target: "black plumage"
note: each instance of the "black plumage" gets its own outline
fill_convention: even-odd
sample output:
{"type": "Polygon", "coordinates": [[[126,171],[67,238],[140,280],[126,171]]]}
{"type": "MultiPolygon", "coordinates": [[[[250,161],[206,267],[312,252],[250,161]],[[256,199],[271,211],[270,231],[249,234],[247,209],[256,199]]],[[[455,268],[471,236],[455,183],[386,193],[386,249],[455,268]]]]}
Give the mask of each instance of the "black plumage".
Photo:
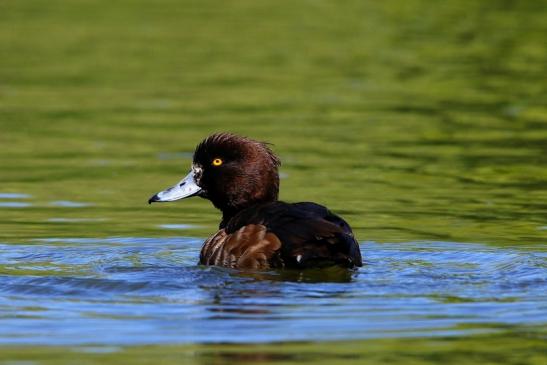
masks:
{"type": "Polygon", "coordinates": [[[279,239],[282,245],[278,256],[272,259],[271,266],[294,267],[298,268],[337,265],[348,267],[361,266],[362,262],[359,247],[347,222],[324,207],[318,204],[309,202],[293,203],[288,203],[277,201],[250,207],[240,212],[227,223],[224,228],[227,234],[233,234],[242,227],[251,224],[262,225],[279,239]]]}

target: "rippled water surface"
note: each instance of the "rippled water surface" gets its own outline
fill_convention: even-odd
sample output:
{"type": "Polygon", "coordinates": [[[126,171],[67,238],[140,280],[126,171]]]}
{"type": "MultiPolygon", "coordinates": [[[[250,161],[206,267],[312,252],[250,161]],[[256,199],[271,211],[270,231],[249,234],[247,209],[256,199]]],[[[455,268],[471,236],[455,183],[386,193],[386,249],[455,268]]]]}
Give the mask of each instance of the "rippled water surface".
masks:
{"type": "Polygon", "coordinates": [[[546,1],[354,1],[200,2],[167,0],[155,1],[0,1],[0,364],[68,364],[185,363],[208,364],[255,363],[545,364],[547,309],[547,88],[546,1]],[[227,130],[270,142],[281,159],[281,199],[288,201],[316,201],[348,219],[360,243],[366,265],[353,272],[336,270],[250,273],[196,266],[201,242],[218,227],[219,214],[207,201],[196,198],[176,203],[148,206],[147,197],[179,180],[188,169],[194,146],[208,133],[227,130]]]}
{"type": "Polygon", "coordinates": [[[383,244],[366,242],[362,245],[366,263],[365,267],[353,273],[335,269],[301,272],[244,273],[218,268],[196,267],[201,240],[176,237],[166,239],[129,237],[104,239],[58,238],[38,240],[28,245],[4,245],[0,264],[4,268],[0,283],[3,330],[0,339],[1,343],[67,345],[126,345],[160,343],[237,343],[283,341],[340,340],[410,336],[440,336],[491,332],[509,325],[532,325],[547,321],[546,276],[547,254],[528,250],[491,248],[482,245],[431,242],[425,243],[383,244]],[[26,275],[16,275],[17,270],[27,270],[26,275]]]}

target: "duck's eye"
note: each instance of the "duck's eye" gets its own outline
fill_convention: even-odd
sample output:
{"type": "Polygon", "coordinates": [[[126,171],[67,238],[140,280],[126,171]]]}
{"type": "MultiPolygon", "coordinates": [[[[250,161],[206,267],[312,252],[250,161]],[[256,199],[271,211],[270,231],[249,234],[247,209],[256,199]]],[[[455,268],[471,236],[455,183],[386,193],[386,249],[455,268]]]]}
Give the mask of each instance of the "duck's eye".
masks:
{"type": "Polygon", "coordinates": [[[215,166],[219,166],[223,164],[223,160],[219,158],[215,158],[212,162],[212,165],[215,166]]]}

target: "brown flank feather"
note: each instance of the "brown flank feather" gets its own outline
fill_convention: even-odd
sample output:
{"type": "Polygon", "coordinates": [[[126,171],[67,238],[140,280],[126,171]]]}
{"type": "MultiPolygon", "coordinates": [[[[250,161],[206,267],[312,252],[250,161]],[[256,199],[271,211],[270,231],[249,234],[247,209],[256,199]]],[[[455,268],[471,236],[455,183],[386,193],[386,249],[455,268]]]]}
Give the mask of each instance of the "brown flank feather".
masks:
{"type": "Polygon", "coordinates": [[[200,258],[200,264],[207,265],[214,265],[232,268],[247,269],[266,269],[279,266],[275,254],[281,247],[281,243],[277,237],[271,232],[267,232],[267,228],[262,225],[250,224],[242,227],[232,234],[227,234],[223,228],[206,241],[201,251],[200,258]]]}

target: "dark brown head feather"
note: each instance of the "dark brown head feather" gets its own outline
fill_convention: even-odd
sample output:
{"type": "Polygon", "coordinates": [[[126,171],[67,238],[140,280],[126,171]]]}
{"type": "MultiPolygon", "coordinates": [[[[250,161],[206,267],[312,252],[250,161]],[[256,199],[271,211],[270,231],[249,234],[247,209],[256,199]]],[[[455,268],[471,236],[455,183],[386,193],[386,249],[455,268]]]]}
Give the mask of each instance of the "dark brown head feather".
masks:
{"type": "Polygon", "coordinates": [[[196,148],[194,155],[194,162],[201,157],[208,155],[212,155],[220,149],[227,151],[231,151],[233,157],[244,157],[244,154],[254,150],[268,156],[272,167],[278,168],[281,164],[280,160],[270,148],[271,144],[270,143],[257,141],[244,136],[237,135],[227,132],[220,132],[211,135],[204,139],[196,148]]]}
{"type": "Polygon", "coordinates": [[[194,154],[194,165],[199,166],[204,170],[199,183],[204,191],[204,196],[211,200],[214,205],[223,211],[225,221],[239,211],[253,205],[277,200],[279,188],[278,168],[280,164],[279,158],[273,153],[268,144],[229,133],[216,133],[203,140],[197,147],[194,154]],[[212,161],[218,158],[222,159],[223,165],[216,167],[212,166],[212,161]]]}

